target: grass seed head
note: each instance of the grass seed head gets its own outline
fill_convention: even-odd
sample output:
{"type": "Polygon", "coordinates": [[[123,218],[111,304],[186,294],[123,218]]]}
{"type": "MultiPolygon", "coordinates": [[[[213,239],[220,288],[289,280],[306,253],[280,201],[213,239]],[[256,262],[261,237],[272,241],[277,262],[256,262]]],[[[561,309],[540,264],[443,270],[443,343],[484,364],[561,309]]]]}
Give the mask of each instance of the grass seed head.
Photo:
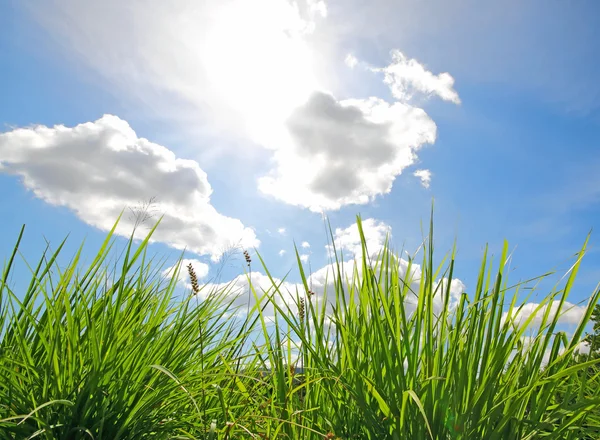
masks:
{"type": "Polygon", "coordinates": [[[198,279],[194,269],[191,263],[189,263],[187,267],[188,272],[193,293],[196,295],[200,292],[199,286],[198,279]]]}
{"type": "Polygon", "coordinates": [[[305,302],[304,298],[300,298],[299,302],[298,313],[300,320],[303,321],[305,316],[305,302]]]}

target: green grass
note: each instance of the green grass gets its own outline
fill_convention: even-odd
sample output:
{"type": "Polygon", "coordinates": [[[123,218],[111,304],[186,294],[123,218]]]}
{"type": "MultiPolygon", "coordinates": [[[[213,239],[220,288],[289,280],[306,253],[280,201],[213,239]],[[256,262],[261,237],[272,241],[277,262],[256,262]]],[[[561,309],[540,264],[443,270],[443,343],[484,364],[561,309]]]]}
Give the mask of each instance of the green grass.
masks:
{"type": "MultiPolygon", "coordinates": [[[[597,375],[585,374],[598,360],[572,361],[600,292],[592,292],[587,313],[571,336],[557,330],[558,319],[576,277],[585,245],[562,283],[544,297],[535,313],[519,320],[520,285],[511,286],[507,279],[507,244],[495,266],[484,253],[476,284],[458,297],[451,296],[450,283],[454,275],[454,250],[438,266],[434,265],[433,222],[421,255],[410,258],[406,269],[388,245],[376,258],[370,259],[359,222],[364,254],[350,273],[342,273],[343,263],[336,257],[329,290],[318,296],[310,295],[310,282],[297,255],[302,287],[291,293],[295,303],[281,301],[291,295],[273,275],[271,288],[264,292],[249,285],[256,304],[250,311],[233,309],[230,288],[176,296],[175,279],[163,279],[162,266],[147,254],[148,238],[135,247],[131,239],[118,266],[109,265],[113,228],[91,265],[82,264],[79,251],[66,266],[56,264],[63,245],[53,252],[48,249],[31,270],[31,280],[26,291],[13,292],[8,281],[17,259],[22,230],[13,253],[9,255],[0,280],[0,439],[188,439],[284,438],[293,439],[577,439],[598,437],[600,400],[597,375]],[[557,314],[546,304],[558,302],[557,314]],[[264,315],[267,308],[276,312],[274,318],[264,315]],[[541,325],[532,326],[535,316],[541,325]]],[[[262,259],[263,270],[271,276],[262,259]]]]}

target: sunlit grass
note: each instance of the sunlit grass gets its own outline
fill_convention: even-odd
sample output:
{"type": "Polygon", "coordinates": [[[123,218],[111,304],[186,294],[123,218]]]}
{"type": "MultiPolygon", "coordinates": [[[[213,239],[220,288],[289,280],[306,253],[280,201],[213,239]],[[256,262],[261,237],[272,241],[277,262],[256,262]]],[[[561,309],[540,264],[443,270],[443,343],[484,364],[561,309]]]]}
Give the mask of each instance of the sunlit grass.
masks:
{"type": "Polygon", "coordinates": [[[525,318],[519,317],[519,285],[511,286],[507,280],[507,244],[495,266],[485,253],[475,285],[455,296],[450,290],[456,262],[453,250],[440,266],[434,266],[433,223],[420,256],[411,257],[405,265],[388,245],[371,259],[358,218],[364,253],[350,273],[343,273],[341,260],[335,259],[328,290],[314,295],[297,252],[301,282],[291,296],[260,260],[273,285],[266,292],[248,284],[254,307],[235,310],[229,288],[204,292],[191,271],[193,291],[177,295],[177,274],[165,280],[161,266],[147,255],[148,239],[135,246],[131,240],[118,267],[110,268],[112,231],[89,266],[82,265],[79,251],[65,268],[55,263],[62,247],[45,253],[31,270],[31,281],[26,291],[13,292],[8,281],[18,260],[20,237],[4,268],[0,286],[0,438],[85,439],[257,438],[322,439],[532,439],[539,438],[580,439],[598,432],[600,400],[596,375],[582,374],[597,362],[593,360],[572,361],[600,292],[592,293],[587,312],[571,336],[559,331],[558,320],[574,282],[585,247],[579,253],[563,283],[546,295],[535,312],[525,318]],[[275,310],[275,316],[267,316],[263,310],[275,310]],[[545,306],[557,300],[557,309],[545,306]]]}

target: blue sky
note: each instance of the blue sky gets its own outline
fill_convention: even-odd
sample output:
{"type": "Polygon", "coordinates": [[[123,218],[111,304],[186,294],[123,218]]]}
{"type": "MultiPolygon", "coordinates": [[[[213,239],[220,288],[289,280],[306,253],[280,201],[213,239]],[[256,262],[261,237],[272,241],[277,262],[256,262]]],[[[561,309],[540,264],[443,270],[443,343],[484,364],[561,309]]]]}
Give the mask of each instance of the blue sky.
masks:
{"type": "MultiPolygon", "coordinates": [[[[432,198],[435,202],[436,246],[441,255],[450,250],[455,238],[458,244],[458,276],[470,290],[486,242],[497,255],[505,238],[514,250],[514,282],[554,269],[564,273],[590,230],[595,230],[571,303],[585,301],[600,279],[597,229],[600,224],[600,82],[600,31],[596,26],[600,5],[594,1],[479,2],[475,1],[298,1],[295,6],[287,0],[183,2],[79,2],[71,0],[0,3],[0,179],[1,209],[0,248],[5,259],[22,223],[28,225],[23,253],[34,260],[47,239],[56,244],[68,234],[71,251],[86,238],[89,257],[120,210],[156,196],[158,211],[168,215],[152,249],[174,262],[183,246],[210,280],[220,251],[234,244],[257,249],[268,261],[271,272],[282,277],[293,266],[292,243],[308,242],[311,248],[301,248],[314,272],[327,265],[326,238],[321,211],[328,215],[343,249],[350,254],[355,244],[351,231],[356,214],[373,220],[368,231],[374,245],[390,230],[396,247],[414,251],[421,241],[420,222],[427,222],[432,198]]],[[[244,265],[239,257],[224,273],[229,280],[239,275],[244,265]]],[[[122,234],[131,227],[125,219],[122,234]]]]}

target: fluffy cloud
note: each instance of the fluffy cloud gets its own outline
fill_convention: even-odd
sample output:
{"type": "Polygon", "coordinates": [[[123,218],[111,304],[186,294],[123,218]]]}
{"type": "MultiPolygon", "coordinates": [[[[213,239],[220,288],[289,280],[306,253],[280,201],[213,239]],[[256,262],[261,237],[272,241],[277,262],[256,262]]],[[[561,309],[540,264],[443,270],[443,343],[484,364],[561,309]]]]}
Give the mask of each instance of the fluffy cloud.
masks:
{"type": "MultiPolygon", "coordinates": [[[[181,1],[176,3],[153,0],[141,3],[107,0],[96,6],[74,0],[54,0],[29,6],[32,14],[47,28],[70,56],[77,55],[109,81],[111,91],[116,87],[144,103],[144,108],[174,109],[166,112],[184,127],[196,127],[203,134],[241,137],[250,141],[242,145],[260,145],[272,154],[272,169],[258,180],[259,190],[286,203],[317,211],[334,210],[346,205],[367,203],[376,197],[390,192],[395,178],[415,162],[419,148],[436,140],[436,125],[424,110],[408,103],[415,93],[436,96],[454,103],[460,102],[449,73],[434,74],[418,62],[394,50],[390,66],[370,68],[382,74],[397,101],[391,103],[377,97],[339,100],[326,91],[335,88],[337,80],[323,59],[338,59],[325,51],[335,51],[335,38],[325,32],[319,34],[319,23],[327,17],[327,4],[320,0],[259,0],[255,2],[236,0],[181,1]]],[[[345,61],[352,66],[358,66],[357,58],[350,57],[345,61]]]]}
{"type": "Polygon", "coordinates": [[[166,269],[162,273],[164,277],[170,278],[174,275],[177,270],[179,271],[178,276],[178,282],[184,285],[189,288],[192,286],[189,282],[188,265],[192,264],[191,265],[198,279],[201,280],[207,276],[209,271],[209,267],[207,264],[196,259],[183,259],[178,265],[171,266],[166,269]]]}
{"type": "Polygon", "coordinates": [[[301,243],[301,247],[304,248],[310,248],[310,243],[306,241],[305,241],[301,243]]]}
{"type": "MultiPolygon", "coordinates": [[[[335,301],[335,286],[334,281],[336,277],[341,275],[344,280],[359,286],[363,276],[363,265],[355,259],[340,263],[340,273],[337,264],[329,264],[319,269],[308,277],[307,282],[317,299],[322,299],[325,295],[329,303],[328,311],[332,310],[331,303],[335,301]]],[[[418,296],[422,274],[421,265],[414,263],[410,264],[407,260],[390,255],[390,263],[396,265],[399,276],[410,286],[405,302],[405,309],[407,314],[411,314],[416,309],[418,302],[418,296]]],[[[445,278],[435,281],[434,286],[433,309],[434,313],[438,313],[442,310],[444,293],[449,280],[445,278]]],[[[461,294],[467,289],[460,279],[453,279],[450,285],[450,299],[449,308],[456,307],[461,294]]],[[[376,267],[379,263],[375,256],[371,261],[372,267],[376,267]]],[[[297,288],[300,293],[304,290],[299,284],[297,288]]],[[[346,295],[348,295],[348,289],[346,289],[346,295]]]]}
{"type": "MultiPolygon", "coordinates": [[[[370,256],[375,257],[380,253],[384,246],[387,237],[391,239],[391,227],[384,222],[371,218],[362,220],[362,227],[365,238],[365,242],[370,256]]],[[[357,224],[355,223],[346,228],[336,228],[334,232],[334,241],[335,247],[338,252],[348,252],[354,258],[359,258],[362,254],[362,248],[360,235],[357,224]]],[[[333,248],[330,244],[325,247],[331,252],[333,248]]]]}
{"type": "Polygon", "coordinates": [[[275,153],[276,168],[267,176],[259,179],[259,187],[262,191],[290,204],[305,207],[317,212],[338,209],[344,205],[369,203],[375,196],[389,193],[396,177],[407,167],[414,163],[417,151],[426,143],[434,143],[436,136],[436,125],[423,110],[400,102],[390,104],[379,98],[338,100],[328,93],[314,92],[305,104],[294,110],[287,122],[290,138],[290,143],[283,143],[275,153]]]}
{"type": "MultiPolygon", "coordinates": [[[[574,350],[574,354],[588,354],[590,350],[590,345],[584,341],[580,341],[577,345],[574,350]]],[[[531,336],[522,336],[521,340],[523,347],[524,352],[527,352],[533,345],[535,341],[535,338],[531,336]]],[[[541,364],[542,368],[548,365],[552,351],[552,347],[548,347],[543,354],[541,364]]],[[[518,351],[514,350],[509,356],[509,361],[513,360],[518,351]]],[[[558,354],[561,355],[567,350],[564,346],[559,349],[558,354]]]]}
{"type": "MultiPolygon", "coordinates": [[[[437,127],[424,110],[409,103],[414,94],[419,93],[430,97],[435,96],[457,104],[461,101],[453,87],[454,79],[447,73],[435,75],[414,59],[407,59],[400,51],[392,51],[392,64],[383,68],[371,67],[372,72],[384,72],[384,80],[389,86],[396,101],[391,103],[379,98],[337,100],[332,94],[321,91],[313,91],[304,104],[294,108],[286,122],[287,136],[282,137],[274,153],[275,166],[269,174],[259,179],[259,187],[263,192],[287,203],[308,208],[314,211],[335,210],[347,205],[368,203],[376,197],[390,192],[395,178],[416,161],[418,151],[425,145],[435,142],[437,127]]],[[[416,175],[427,188],[432,174],[427,170],[419,170],[416,175]]],[[[346,57],[346,64],[356,66],[358,62],[354,57],[346,57]]]]}
{"type": "Polygon", "coordinates": [[[286,250],[282,249],[278,252],[278,255],[282,257],[282,256],[286,254],[286,250]]]}
{"type": "MultiPolygon", "coordinates": [[[[578,324],[581,320],[587,309],[587,306],[581,306],[574,304],[565,301],[558,319],[559,324],[578,324]]],[[[556,300],[540,308],[535,315],[530,324],[532,326],[537,326],[541,325],[543,317],[548,307],[550,307],[549,317],[550,321],[557,314],[560,301],[556,300]]],[[[538,303],[527,303],[522,306],[520,312],[512,314],[515,325],[522,325],[535,311],[540,304],[538,303]]],[[[503,315],[503,321],[507,318],[508,314],[505,312],[503,315]]]]}
{"type": "MultiPolygon", "coordinates": [[[[229,282],[217,283],[208,283],[201,288],[200,297],[205,298],[212,292],[224,292],[227,299],[232,302],[233,306],[241,314],[245,313],[249,307],[253,307],[256,303],[254,295],[250,290],[249,279],[259,298],[266,292],[273,298],[276,303],[284,309],[288,306],[293,312],[295,309],[296,293],[301,297],[305,297],[305,290],[303,284],[286,282],[276,278],[271,281],[267,275],[255,271],[249,274],[239,275],[229,282]],[[279,290],[275,289],[273,282],[279,286],[279,290]]],[[[307,282],[311,290],[315,295],[312,299],[320,302],[326,295],[328,304],[327,310],[330,314],[335,300],[335,290],[334,279],[339,273],[335,264],[329,264],[319,269],[307,278],[307,282]]],[[[418,293],[421,272],[419,265],[412,265],[411,274],[407,276],[406,271],[408,264],[405,260],[400,260],[399,265],[401,276],[410,281],[412,292],[418,293]]],[[[359,282],[362,277],[362,265],[350,260],[341,264],[342,276],[351,282],[355,269],[359,282]]],[[[406,309],[409,314],[415,309],[417,304],[416,295],[409,293],[406,304],[406,309]]],[[[268,304],[263,313],[268,317],[274,316],[275,310],[272,304],[268,304]]],[[[436,297],[434,306],[438,311],[442,304],[440,299],[436,297]]]]}
{"type": "MultiPolygon", "coordinates": [[[[255,296],[249,293],[249,279],[260,298],[267,291],[284,310],[288,307],[293,313],[296,308],[296,294],[303,298],[306,294],[303,284],[287,282],[283,282],[279,279],[274,279],[275,284],[279,286],[278,294],[269,277],[259,272],[253,272],[249,274],[240,275],[229,282],[217,284],[209,284],[199,293],[204,298],[212,291],[225,291],[227,299],[231,300],[240,313],[245,313],[248,308],[255,305],[255,296]]],[[[312,301],[322,301],[326,298],[327,302],[326,313],[332,313],[335,300],[335,278],[339,276],[351,283],[360,285],[363,275],[363,264],[351,259],[340,263],[338,273],[338,264],[331,263],[320,268],[308,276],[307,283],[314,296],[310,296],[312,301]]],[[[417,307],[422,271],[419,264],[410,264],[407,260],[390,255],[390,263],[396,265],[400,277],[409,284],[409,291],[405,303],[406,313],[411,314],[417,307]]],[[[391,228],[384,223],[373,219],[363,220],[363,227],[370,248],[381,250],[385,242],[387,234],[391,232],[391,228]]],[[[336,228],[335,237],[340,249],[356,253],[360,252],[357,224],[354,224],[344,229],[336,228]]],[[[434,288],[436,293],[433,299],[434,314],[443,308],[443,293],[449,281],[445,278],[435,281],[434,288]]],[[[465,286],[460,279],[453,279],[450,285],[450,307],[454,307],[465,290],[465,286]]],[[[268,318],[275,314],[274,307],[270,304],[263,311],[268,318]]],[[[371,261],[372,266],[378,265],[376,254],[371,261]]],[[[349,295],[349,290],[345,289],[346,295],[349,295]]]]}
{"type": "MultiPolygon", "coordinates": [[[[106,115],[96,121],[78,125],[72,128],[63,126],[21,128],[0,134],[0,171],[21,177],[23,185],[46,203],[69,208],[83,221],[102,230],[110,229],[123,209],[156,197],[155,212],[165,215],[153,239],[179,249],[187,249],[201,255],[210,255],[214,261],[233,244],[249,247],[258,246],[259,242],[253,230],[243,225],[240,220],[221,215],[210,203],[212,189],[205,173],[195,161],[178,158],[172,151],[136,135],[127,122],[115,116],[106,115]]],[[[125,215],[116,233],[129,236],[134,220],[125,215]]],[[[138,229],[139,237],[145,233],[138,229]]]]}
{"type": "MultiPolygon", "coordinates": [[[[451,307],[458,304],[460,297],[466,290],[466,285],[459,279],[455,278],[451,280],[449,289],[450,305],[451,307]]],[[[440,307],[441,305],[441,298],[445,292],[448,287],[448,278],[443,278],[437,282],[434,288],[440,295],[440,297],[436,296],[436,301],[440,301],[440,307]]]]}
{"type": "Polygon", "coordinates": [[[384,68],[372,68],[373,71],[384,73],[384,82],[388,84],[394,97],[401,101],[407,101],[413,98],[414,94],[424,94],[430,96],[437,96],[444,100],[452,102],[456,104],[460,104],[460,98],[454,88],[454,78],[447,72],[436,75],[429,71],[420,63],[414,59],[408,59],[403,53],[396,49],[392,53],[392,63],[388,66],[384,68]]]}
{"type": "Polygon", "coordinates": [[[429,188],[431,180],[431,176],[432,174],[430,170],[424,169],[419,169],[421,170],[416,170],[413,174],[414,176],[419,178],[423,187],[428,188],[429,188]]]}
{"type": "MultiPolygon", "coordinates": [[[[275,303],[285,308],[286,305],[293,309],[296,296],[296,289],[300,289],[299,292],[303,291],[303,286],[287,282],[283,282],[275,277],[272,281],[267,275],[254,271],[248,274],[243,274],[238,276],[229,282],[219,283],[208,283],[201,288],[200,297],[205,298],[213,292],[218,292],[224,294],[226,299],[230,301],[238,314],[245,314],[249,307],[253,307],[256,303],[254,294],[250,289],[250,282],[256,294],[260,299],[266,293],[274,299],[275,303]],[[278,285],[279,291],[274,287],[278,285]]],[[[275,309],[271,303],[262,312],[268,317],[272,317],[275,313],[275,309]]]]}

